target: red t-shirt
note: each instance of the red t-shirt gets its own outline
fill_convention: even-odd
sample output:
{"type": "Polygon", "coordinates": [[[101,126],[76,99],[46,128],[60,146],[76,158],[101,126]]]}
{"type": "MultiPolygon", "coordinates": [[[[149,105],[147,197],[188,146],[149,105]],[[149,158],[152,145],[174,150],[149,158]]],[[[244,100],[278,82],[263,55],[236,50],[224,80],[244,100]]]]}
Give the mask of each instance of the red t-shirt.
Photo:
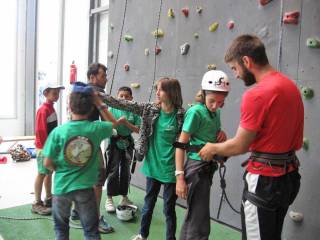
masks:
{"type": "Polygon", "coordinates": [[[35,144],[36,148],[41,149],[43,148],[46,140],[49,134],[57,125],[57,116],[52,103],[44,102],[40,107],[37,112],[36,116],[36,120],[35,127],[36,134],[35,144]]]}
{"type": "MultiPolygon", "coordinates": [[[[241,113],[240,126],[245,129],[257,132],[255,140],[250,144],[250,151],[270,153],[284,153],[293,150],[298,150],[302,147],[303,137],[304,113],[304,108],[300,93],[294,82],[279,72],[274,71],[263,77],[260,82],[246,92],[243,96],[241,107],[241,113]]],[[[248,172],[259,174],[266,176],[280,176],[286,173],[282,167],[267,166],[263,163],[253,162],[249,161],[247,168],[248,172]]],[[[295,170],[294,166],[289,166],[289,172],[295,170]]]]}

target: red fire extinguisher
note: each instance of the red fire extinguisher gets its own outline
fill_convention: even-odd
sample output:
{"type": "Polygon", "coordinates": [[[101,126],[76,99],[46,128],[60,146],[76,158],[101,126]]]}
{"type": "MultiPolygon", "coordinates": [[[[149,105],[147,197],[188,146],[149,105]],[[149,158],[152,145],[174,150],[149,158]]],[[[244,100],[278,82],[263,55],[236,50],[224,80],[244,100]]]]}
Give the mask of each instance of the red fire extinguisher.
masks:
{"type": "Polygon", "coordinates": [[[70,84],[72,84],[77,81],[77,68],[74,61],[72,61],[72,64],[70,66],[70,84]]]}

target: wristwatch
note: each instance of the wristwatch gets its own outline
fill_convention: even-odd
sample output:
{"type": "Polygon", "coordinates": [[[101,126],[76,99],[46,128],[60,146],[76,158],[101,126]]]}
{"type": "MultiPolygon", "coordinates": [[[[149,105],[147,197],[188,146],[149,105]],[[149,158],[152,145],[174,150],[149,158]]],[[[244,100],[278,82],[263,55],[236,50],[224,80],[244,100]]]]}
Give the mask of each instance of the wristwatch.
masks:
{"type": "Polygon", "coordinates": [[[184,175],[184,171],[182,170],[175,170],[175,176],[184,175]]]}

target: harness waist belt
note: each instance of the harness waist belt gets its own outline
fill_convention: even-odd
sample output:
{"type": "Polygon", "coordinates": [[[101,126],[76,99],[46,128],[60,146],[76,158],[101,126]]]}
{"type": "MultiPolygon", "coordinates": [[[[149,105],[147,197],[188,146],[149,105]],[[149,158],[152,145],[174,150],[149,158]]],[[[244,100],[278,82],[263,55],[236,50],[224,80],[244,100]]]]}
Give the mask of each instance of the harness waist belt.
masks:
{"type": "Polygon", "coordinates": [[[299,165],[299,161],[297,157],[296,156],[294,151],[289,151],[291,152],[283,153],[275,153],[277,154],[272,153],[252,152],[251,156],[250,157],[251,160],[257,162],[264,163],[276,166],[286,166],[287,164],[291,164],[291,163],[299,165]]]}

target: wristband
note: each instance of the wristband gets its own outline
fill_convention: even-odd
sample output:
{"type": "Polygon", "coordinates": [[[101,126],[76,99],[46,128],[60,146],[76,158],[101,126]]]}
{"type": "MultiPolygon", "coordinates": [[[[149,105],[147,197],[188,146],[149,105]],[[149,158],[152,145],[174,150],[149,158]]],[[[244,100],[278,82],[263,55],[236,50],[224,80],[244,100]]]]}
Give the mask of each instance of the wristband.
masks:
{"type": "Polygon", "coordinates": [[[98,111],[102,111],[103,109],[107,108],[107,105],[105,104],[101,104],[101,105],[97,107],[98,111]]]}
{"type": "Polygon", "coordinates": [[[182,170],[176,170],[175,172],[175,176],[184,175],[184,171],[182,170]]]}

